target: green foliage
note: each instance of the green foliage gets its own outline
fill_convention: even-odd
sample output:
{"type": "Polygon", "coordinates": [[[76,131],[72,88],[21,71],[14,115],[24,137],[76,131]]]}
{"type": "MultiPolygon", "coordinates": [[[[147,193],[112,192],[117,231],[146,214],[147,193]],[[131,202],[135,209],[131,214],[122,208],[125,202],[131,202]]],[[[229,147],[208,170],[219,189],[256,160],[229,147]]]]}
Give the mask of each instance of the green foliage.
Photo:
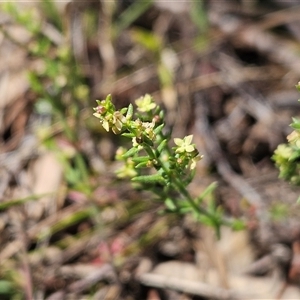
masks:
{"type": "Polygon", "coordinates": [[[10,269],[9,270],[7,266],[3,266],[0,273],[1,278],[0,281],[0,299],[6,299],[19,300],[24,299],[24,294],[22,290],[24,285],[24,277],[20,276],[20,274],[18,271],[14,269],[14,264],[9,262],[8,266],[12,268],[10,269]]]}
{"type": "MultiPolygon", "coordinates": [[[[275,151],[273,157],[272,157],[276,165],[279,169],[279,177],[284,179],[296,185],[300,185],[300,120],[294,117],[291,126],[294,130],[287,138],[288,143],[280,144],[275,151]]],[[[297,90],[300,91],[300,84],[296,85],[297,90]]]]}
{"type": "Polygon", "coordinates": [[[153,3],[153,0],[146,0],[142,1],[136,1],[125,10],[118,18],[118,20],[115,25],[115,35],[116,37],[125,29],[129,26],[145,12],[149,9],[153,3]]]}
{"type": "Polygon", "coordinates": [[[275,203],[270,209],[270,213],[271,217],[274,221],[278,221],[282,220],[288,216],[288,212],[289,212],[287,204],[281,203],[275,203]]]}
{"type": "Polygon", "coordinates": [[[15,287],[11,281],[4,280],[0,280],[0,295],[9,295],[13,293],[14,293],[15,289],[15,287]]]}
{"type": "Polygon", "coordinates": [[[37,200],[44,196],[51,195],[49,194],[43,194],[41,195],[31,195],[27,197],[14,199],[10,199],[9,201],[4,201],[0,203],[0,212],[14,206],[24,204],[28,202],[28,201],[37,200]]]}
{"type": "Polygon", "coordinates": [[[204,8],[204,1],[202,0],[197,0],[192,2],[192,8],[190,13],[192,21],[193,21],[198,28],[200,32],[204,32],[208,27],[208,18],[207,13],[204,8]]]}
{"type": "Polygon", "coordinates": [[[98,105],[94,110],[94,116],[98,118],[106,131],[112,130],[116,134],[120,134],[130,139],[132,144],[131,149],[119,148],[116,154],[116,159],[124,162],[124,164],[117,172],[118,177],[123,178],[130,178],[142,189],[148,189],[158,196],[159,201],[164,202],[167,212],[179,214],[192,213],[197,220],[207,225],[213,226],[218,231],[222,224],[232,225],[224,217],[224,213],[220,206],[218,206],[213,195],[216,185],[215,183],[210,185],[200,196],[194,199],[190,194],[187,187],[194,177],[196,164],[202,157],[192,142],[193,136],[191,135],[187,136],[182,139],[178,138],[174,138],[174,147],[170,146],[170,135],[164,131],[164,113],[159,106],[153,100],[151,96],[147,94],[135,101],[136,107],[136,112],[132,104],[118,111],[112,102],[112,98],[110,94],[102,101],[97,100],[98,105]]]}
{"type": "MultiPolygon", "coordinates": [[[[25,47],[28,52],[31,59],[34,63],[32,68],[28,72],[28,76],[31,89],[36,95],[35,109],[38,114],[49,117],[51,124],[40,124],[37,130],[37,134],[42,140],[45,146],[57,152],[60,159],[64,167],[65,178],[69,186],[75,189],[86,193],[90,192],[91,188],[88,179],[88,167],[83,155],[78,148],[80,130],[84,125],[81,112],[89,96],[89,88],[84,84],[85,80],[68,44],[63,40],[58,44],[54,41],[44,32],[42,20],[51,23],[61,36],[67,35],[61,21],[62,19],[56,6],[51,0],[44,0],[39,3],[40,10],[38,14],[39,18],[36,18],[37,10],[31,9],[26,9],[22,10],[15,3],[7,2],[1,4],[1,8],[18,24],[30,32],[32,36],[29,43],[21,46],[25,47]],[[71,150],[62,151],[56,142],[56,136],[59,132],[71,150]],[[55,127],[50,125],[55,123],[55,127]]],[[[10,38],[9,33],[2,28],[8,38],[10,38]]]]}
{"type": "Polygon", "coordinates": [[[194,0],[196,1],[192,1],[190,13],[191,19],[196,26],[198,30],[198,33],[194,39],[194,48],[200,53],[204,53],[208,50],[211,45],[211,35],[208,18],[208,13],[206,10],[204,0],[194,0]]]}
{"type": "Polygon", "coordinates": [[[36,20],[34,13],[32,9],[24,10],[21,11],[15,4],[15,3],[8,1],[4,1],[6,2],[1,3],[1,9],[6,13],[7,13],[14,18],[17,23],[21,25],[25,28],[30,32],[35,34],[39,32],[41,27],[41,26],[40,22],[36,20]]]}
{"type": "Polygon", "coordinates": [[[55,25],[58,30],[62,31],[63,29],[62,23],[62,19],[60,14],[58,10],[56,5],[54,4],[52,0],[42,0],[40,4],[40,5],[48,20],[54,25],[55,25]]]}
{"type": "Polygon", "coordinates": [[[90,218],[98,212],[93,206],[89,206],[87,207],[75,212],[74,213],[62,218],[50,227],[45,230],[40,232],[38,236],[38,240],[42,240],[50,237],[56,233],[75,224],[77,224],[81,221],[90,218]]]}
{"type": "Polygon", "coordinates": [[[157,55],[159,55],[163,45],[162,40],[158,35],[156,35],[151,31],[141,28],[136,28],[131,30],[131,36],[133,40],[134,41],[144,47],[144,48],[157,55]]]}

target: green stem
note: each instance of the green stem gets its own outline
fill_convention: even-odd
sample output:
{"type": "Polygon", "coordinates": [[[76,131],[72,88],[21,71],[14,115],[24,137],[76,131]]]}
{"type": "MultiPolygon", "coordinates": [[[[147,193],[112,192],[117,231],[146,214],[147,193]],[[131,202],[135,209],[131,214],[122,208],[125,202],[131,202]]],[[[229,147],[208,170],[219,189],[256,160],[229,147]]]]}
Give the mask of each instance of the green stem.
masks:
{"type": "Polygon", "coordinates": [[[159,157],[155,157],[158,163],[157,170],[161,167],[170,180],[169,180],[184,198],[186,198],[195,212],[200,215],[201,214],[205,215],[211,219],[214,219],[214,216],[206,210],[205,209],[200,207],[196,204],[191,196],[184,186],[178,178],[177,176],[175,177],[171,175],[171,172],[161,160],[159,157]]]}
{"type": "Polygon", "coordinates": [[[214,219],[214,216],[205,209],[197,205],[194,201],[194,200],[186,189],[184,185],[181,183],[179,179],[175,178],[174,179],[174,184],[177,188],[177,189],[187,200],[190,204],[191,206],[197,214],[201,214],[205,215],[211,219],[214,219]]]}

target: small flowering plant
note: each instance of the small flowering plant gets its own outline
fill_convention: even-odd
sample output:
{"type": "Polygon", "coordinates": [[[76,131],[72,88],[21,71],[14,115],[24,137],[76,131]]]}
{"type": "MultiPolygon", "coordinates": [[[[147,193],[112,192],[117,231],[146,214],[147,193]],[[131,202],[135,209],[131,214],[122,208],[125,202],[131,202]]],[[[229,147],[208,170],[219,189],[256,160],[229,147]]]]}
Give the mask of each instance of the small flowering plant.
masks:
{"type": "MultiPolygon", "coordinates": [[[[273,157],[272,157],[276,165],[279,169],[279,177],[284,179],[296,185],[300,185],[300,119],[294,118],[292,123],[290,126],[295,130],[287,136],[287,143],[279,145],[275,151],[273,157]]],[[[297,89],[300,93],[300,81],[296,86],[297,89]]],[[[300,202],[300,196],[298,200],[300,202]]]]}
{"type": "MultiPolygon", "coordinates": [[[[127,107],[117,110],[112,102],[112,98],[109,94],[104,101],[97,100],[98,106],[94,108],[94,116],[98,118],[106,131],[112,130],[116,134],[120,134],[130,139],[132,144],[129,150],[122,147],[117,150],[116,159],[124,162],[124,165],[116,172],[119,178],[129,178],[143,189],[148,189],[152,191],[165,203],[166,211],[180,214],[189,212],[193,213],[197,220],[219,229],[220,225],[229,222],[224,220],[223,211],[215,203],[212,193],[215,188],[215,184],[210,185],[200,196],[194,199],[190,194],[187,188],[188,185],[194,177],[196,164],[202,158],[192,141],[194,135],[188,135],[182,139],[178,138],[174,138],[174,146],[170,147],[170,135],[164,132],[164,111],[155,103],[150,95],[146,94],[145,96],[140,98],[135,101],[136,107],[136,112],[134,112],[134,106],[131,104],[127,107]]],[[[234,221],[231,225],[239,227],[242,224],[234,221]]]]}

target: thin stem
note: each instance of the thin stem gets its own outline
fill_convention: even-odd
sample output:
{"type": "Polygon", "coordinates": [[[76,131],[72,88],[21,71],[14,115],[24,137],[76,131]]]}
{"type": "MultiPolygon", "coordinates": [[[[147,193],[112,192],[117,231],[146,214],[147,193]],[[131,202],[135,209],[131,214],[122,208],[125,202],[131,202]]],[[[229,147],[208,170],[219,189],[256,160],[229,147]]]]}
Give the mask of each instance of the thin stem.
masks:
{"type": "Polygon", "coordinates": [[[212,219],[215,219],[214,215],[213,215],[205,209],[197,205],[194,201],[194,200],[186,189],[184,185],[183,186],[179,179],[175,178],[174,177],[174,182],[178,190],[188,201],[194,210],[196,212],[199,214],[203,214],[212,219]]]}
{"type": "Polygon", "coordinates": [[[215,218],[213,215],[203,208],[200,207],[196,204],[184,185],[183,185],[177,177],[170,176],[171,171],[169,170],[161,160],[158,156],[156,159],[158,163],[157,170],[158,170],[160,165],[162,169],[163,169],[165,173],[169,178],[169,180],[180,193],[184,196],[190,204],[194,211],[198,213],[199,215],[202,214],[203,214],[212,219],[216,219],[215,218]]]}

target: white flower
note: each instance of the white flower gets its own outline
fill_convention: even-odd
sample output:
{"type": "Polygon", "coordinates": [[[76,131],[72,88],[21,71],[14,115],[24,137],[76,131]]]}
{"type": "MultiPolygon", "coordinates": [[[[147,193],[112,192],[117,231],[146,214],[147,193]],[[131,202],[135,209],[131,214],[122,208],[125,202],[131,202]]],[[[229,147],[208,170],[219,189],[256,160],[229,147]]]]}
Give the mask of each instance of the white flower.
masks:
{"type": "Polygon", "coordinates": [[[195,149],[195,145],[193,144],[191,144],[193,137],[193,135],[188,135],[190,136],[187,136],[182,139],[178,138],[174,138],[174,141],[177,146],[178,146],[175,151],[177,153],[182,153],[187,152],[189,153],[194,151],[195,149]]]}

